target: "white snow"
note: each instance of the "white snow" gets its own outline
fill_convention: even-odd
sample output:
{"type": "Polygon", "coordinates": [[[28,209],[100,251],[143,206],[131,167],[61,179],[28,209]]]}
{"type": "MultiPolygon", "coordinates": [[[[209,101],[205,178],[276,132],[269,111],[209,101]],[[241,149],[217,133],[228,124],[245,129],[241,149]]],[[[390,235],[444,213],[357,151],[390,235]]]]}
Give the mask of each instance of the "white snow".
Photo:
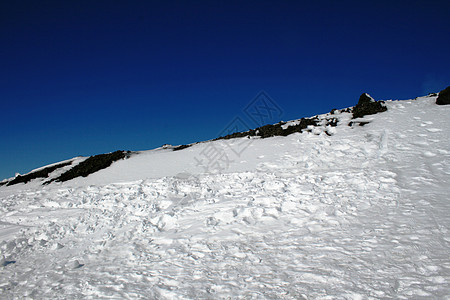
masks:
{"type": "Polygon", "coordinates": [[[180,152],[162,148],[141,153],[85,178],[43,186],[38,182],[0,187],[0,258],[0,299],[76,299],[80,298],[149,299],[374,299],[385,298],[408,299],[450,299],[450,217],[450,134],[450,106],[436,106],[434,96],[408,101],[387,101],[388,112],[367,117],[372,122],[364,126],[347,127],[350,113],[337,114],[342,124],[332,130],[333,136],[327,136],[322,128],[316,132],[264,139],[240,139],[197,144],[180,152]],[[226,152],[231,161],[222,173],[207,172],[197,161],[211,144],[226,152]]]}

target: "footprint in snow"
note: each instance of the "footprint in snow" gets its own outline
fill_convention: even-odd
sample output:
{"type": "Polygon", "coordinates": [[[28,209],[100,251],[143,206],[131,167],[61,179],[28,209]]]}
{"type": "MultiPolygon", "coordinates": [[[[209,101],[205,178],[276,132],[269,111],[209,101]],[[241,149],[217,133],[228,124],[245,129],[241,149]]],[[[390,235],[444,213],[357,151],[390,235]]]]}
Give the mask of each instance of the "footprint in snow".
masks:
{"type": "Polygon", "coordinates": [[[7,265],[16,263],[16,261],[7,261],[3,255],[0,260],[0,267],[6,267],[7,265]]]}
{"type": "Polygon", "coordinates": [[[425,151],[424,153],[423,151],[423,155],[426,157],[434,157],[437,155],[434,153],[429,151],[425,151]]]}
{"type": "Polygon", "coordinates": [[[81,263],[77,260],[75,260],[73,261],[69,263],[68,263],[67,267],[71,269],[76,269],[80,268],[84,266],[84,264],[79,264],[81,263]]]}

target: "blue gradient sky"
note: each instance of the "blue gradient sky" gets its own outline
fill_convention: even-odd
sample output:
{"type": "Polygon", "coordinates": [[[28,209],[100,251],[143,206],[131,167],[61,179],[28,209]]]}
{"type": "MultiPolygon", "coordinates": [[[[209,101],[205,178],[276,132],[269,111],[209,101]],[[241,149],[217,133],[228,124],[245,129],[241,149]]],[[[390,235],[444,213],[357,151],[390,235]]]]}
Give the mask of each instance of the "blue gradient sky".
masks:
{"type": "Polygon", "coordinates": [[[265,90],[284,111],[282,119],[288,120],[327,112],[332,109],[355,105],[361,92],[367,92],[377,99],[406,99],[438,91],[450,84],[450,17],[450,1],[123,1],[0,1],[0,178],[12,177],[15,172],[25,173],[34,168],[80,155],[86,156],[118,150],[144,150],[154,148],[166,143],[181,144],[214,138],[261,90],[265,90]]]}

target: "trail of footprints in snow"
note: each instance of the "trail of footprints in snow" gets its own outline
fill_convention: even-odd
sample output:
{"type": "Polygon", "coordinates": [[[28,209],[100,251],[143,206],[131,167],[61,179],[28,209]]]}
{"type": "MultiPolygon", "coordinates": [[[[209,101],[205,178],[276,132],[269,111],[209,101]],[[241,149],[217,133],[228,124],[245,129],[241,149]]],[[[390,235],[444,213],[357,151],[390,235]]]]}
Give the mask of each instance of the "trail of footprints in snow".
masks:
{"type": "MultiPolygon", "coordinates": [[[[384,249],[378,243],[383,240],[387,245],[396,245],[384,233],[385,224],[380,223],[368,228],[377,228],[378,232],[366,232],[364,227],[354,229],[353,225],[370,214],[390,215],[397,206],[398,192],[395,173],[364,168],[365,164],[376,163],[383,148],[383,137],[367,134],[367,143],[354,147],[346,140],[333,144],[333,152],[329,151],[331,144],[319,138],[307,151],[296,156],[285,156],[275,164],[260,164],[259,171],[242,173],[189,177],[173,177],[82,189],[62,189],[52,193],[43,191],[25,193],[7,198],[3,210],[6,222],[39,225],[38,227],[24,227],[22,237],[0,245],[1,253],[10,258],[34,260],[35,264],[0,280],[0,291],[5,291],[12,285],[18,285],[17,292],[23,289],[38,297],[49,291],[39,289],[45,282],[23,282],[20,278],[33,278],[28,274],[38,267],[46,272],[53,289],[72,286],[74,295],[79,291],[96,296],[132,295],[133,291],[151,288],[149,296],[170,298],[180,296],[180,290],[185,297],[220,297],[237,290],[246,291],[244,296],[276,297],[289,290],[291,298],[300,298],[307,290],[312,297],[325,282],[334,293],[344,290],[369,290],[380,297],[391,295],[401,287],[399,282],[377,273],[369,273],[375,280],[356,285],[352,280],[351,273],[364,273],[368,264],[372,264],[372,253],[376,248],[382,256],[384,249]],[[357,236],[368,233],[368,238],[356,246],[348,232],[357,236]],[[74,271],[83,272],[87,268],[90,272],[82,273],[88,285],[81,283],[74,271]],[[19,207],[29,207],[22,215],[7,213],[19,207]],[[363,167],[341,171],[349,162],[363,167]],[[38,258],[48,253],[53,257],[49,262],[38,258]],[[310,158],[326,151],[334,156],[321,155],[319,160],[310,158]],[[378,239],[370,238],[370,234],[378,234],[378,239]],[[391,287],[389,291],[380,292],[386,286],[391,287]]],[[[403,255],[405,250],[399,248],[398,256],[403,255]]],[[[423,268],[419,272],[437,272],[423,268]]],[[[396,270],[384,269],[395,274],[396,270]]],[[[433,277],[436,282],[443,278],[433,277]]],[[[373,223],[377,219],[367,218],[373,223]]]]}
{"type": "MultiPolygon", "coordinates": [[[[162,231],[180,231],[187,232],[191,229],[193,234],[200,229],[206,232],[224,229],[218,225],[244,224],[251,225],[260,222],[270,222],[286,215],[297,215],[299,218],[289,218],[287,222],[301,224],[311,232],[322,231],[329,227],[345,225],[357,211],[371,208],[371,194],[381,189],[390,187],[395,174],[386,173],[386,177],[379,178],[379,174],[363,171],[345,174],[338,171],[333,171],[326,174],[299,174],[289,177],[279,174],[260,174],[246,173],[221,175],[183,180],[172,178],[128,184],[118,186],[92,187],[90,191],[76,190],[62,190],[55,194],[48,194],[44,202],[35,204],[34,199],[44,199],[33,195],[17,195],[7,199],[11,205],[10,209],[14,211],[14,202],[17,206],[24,207],[24,202],[28,202],[28,207],[36,207],[36,211],[40,210],[40,216],[26,215],[20,216],[12,215],[6,217],[6,221],[23,223],[42,223],[42,228],[24,228],[24,237],[13,242],[1,244],[1,249],[7,256],[20,256],[20,252],[30,247],[45,249],[60,249],[65,241],[76,238],[91,252],[95,253],[101,250],[105,243],[114,243],[114,239],[140,237],[147,232],[151,236],[162,231]],[[203,211],[204,220],[198,218],[198,211],[203,211]],[[104,228],[115,228],[114,232],[105,232],[104,228]],[[52,214],[54,208],[60,206],[56,215],[52,214]],[[62,208],[67,210],[61,219],[62,208]],[[33,236],[36,240],[28,239],[27,236],[33,236]]],[[[391,199],[384,199],[395,206],[395,192],[391,199]]]]}
{"type": "MultiPolygon", "coordinates": [[[[374,158],[379,150],[378,138],[368,135],[368,144],[361,148],[350,147],[348,141],[333,144],[334,157],[321,155],[322,160],[315,159],[315,165],[310,163],[310,157],[329,150],[330,143],[323,139],[312,145],[312,149],[296,158],[285,156],[281,163],[273,165],[261,165],[259,174],[247,173],[219,175],[200,178],[194,177],[183,179],[175,177],[143,182],[99,187],[92,187],[87,190],[63,189],[54,194],[50,193],[44,197],[45,191],[15,195],[4,200],[3,212],[14,211],[18,207],[26,207],[39,212],[39,216],[31,214],[6,216],[6,221],[24,224],[31,223],[42,223],[42,228],[24,228],[24,237],[15,242],[1,244],[1,249],[9,256],[18,255],[29,246],[41,248],[62,248],[48,241],[56,241],[57,245],[64,245],[64,240],[75,237],[85,242],[88,236],[94,253],[99,252],[105,244],[116,239],[121,230],[126,227],[130,235],[153,234],[163,231],[173,230],[193,231],[203,227],[210,231],[220,227],[219,225],[242,224],[252,225],[258,222],[269,222],[287,214],[299,214],[298,221],[294,218],[288,222],[302,224],[311,232],[324,230],[328,226],[332,227],[347,222],[343,215],[350,219],[358,210],[371,208],[371,198],[380,189],[390,188],[395,181],[395,174],[387,172],[384,177],[362,170],[344,173],[338,171],[339,167],[349,163],[344,159],[338,159],[351,155],[353,160],[360,160],[362,164],[365,156],[357,153],[371,154],[374,158]],[[304,175],[297,164],[303,164],[309,171],[309,175],[304,175]],[[199,210],[204,212],[205,218],[200,220],[196,214],[199,210]],[[104,228],[118,228],[113,232],[104,232],[104,228]],[[65,218],[61,219],[61,209],[66,209],[65,218]],[[26,236],[35,236],[39,240],[29,240],[26,236]],[[57,214],[52,215],[52,209],[58,209],[57,214]]],[[[391,198],[385,200],[395,206],[396,191],[394,190],[391,198]]]]}

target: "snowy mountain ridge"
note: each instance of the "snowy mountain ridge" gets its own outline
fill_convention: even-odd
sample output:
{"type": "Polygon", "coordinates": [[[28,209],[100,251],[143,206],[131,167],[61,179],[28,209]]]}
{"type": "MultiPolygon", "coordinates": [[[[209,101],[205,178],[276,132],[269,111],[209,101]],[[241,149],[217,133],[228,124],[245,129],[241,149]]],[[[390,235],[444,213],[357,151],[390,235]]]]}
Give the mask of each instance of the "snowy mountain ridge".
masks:
{"type": "MultiPolygon", "coordinates": [[[[286,136],[298,132],[313,132],[317,135],[324,133],[328,135],[334,134],[335,130],[339,123],[344,126],[343,121],[348,119],[349,114],[358,120],[353,121],[347,124],[350,126],[358,125],[363,126],[371,121],[357,121],[364,116],[385,111],[384,101],[377,102],[369,95],[365,93],[361,95],[358,105],[340,110],[334,109],[329,113],[308,118],[304,118],[286,122],[280,122],[276,124],[269,124],[258,128],[243,132],[234,132],[224,136],[208,141],[184,145],[174,146],[166,144],[159,148],[150,151],[170,150],[177,151],[183,150],[200,143],[210,143],[219,140],[225,140],[245,137],[250,138],[266,138],[276,136],[286,136]],[[346,113],[344,119],[340,114],[346,113]]],[[[107,154],[102,154],[89,157],[78,157],[38,168],[24,175],[18,174],[13,178],[3,180],[0,184],[9,186],[21,183],[25,184],[31,181],[38,181],[45,185],[54,182],[64,182],[79,177],[86,177],[94,173],[107,168],[113,163],[118,160],[128,158],[134,155],[139,155],[141,152],[121,151],[117,151],[107,154]]]]}
{"type": "Polygon", "coordinates": [[[77,158],[49,173],[49,177],[32,179],[27,183],[0,186],[0,296],[6,299],[36,298],[207,299],[450,299],[450,217],[450,150],[449,121],[450,105],[436,105],[437,94],[406,101],[385,101],[386,111],[357,118],[348,110],[321,115],[311,121],[297,120],[268,126],[239,137],[194,144],[179,151],[166,147],[133,154],[87,176],[43,185],[46,180],[57,178],[88,158],[77,158]],[[210,166],[207,160],[217,148],[221,156],[210,166]],[[264,137],[290,128],[301,129],[289,134],[264,137]]]}

